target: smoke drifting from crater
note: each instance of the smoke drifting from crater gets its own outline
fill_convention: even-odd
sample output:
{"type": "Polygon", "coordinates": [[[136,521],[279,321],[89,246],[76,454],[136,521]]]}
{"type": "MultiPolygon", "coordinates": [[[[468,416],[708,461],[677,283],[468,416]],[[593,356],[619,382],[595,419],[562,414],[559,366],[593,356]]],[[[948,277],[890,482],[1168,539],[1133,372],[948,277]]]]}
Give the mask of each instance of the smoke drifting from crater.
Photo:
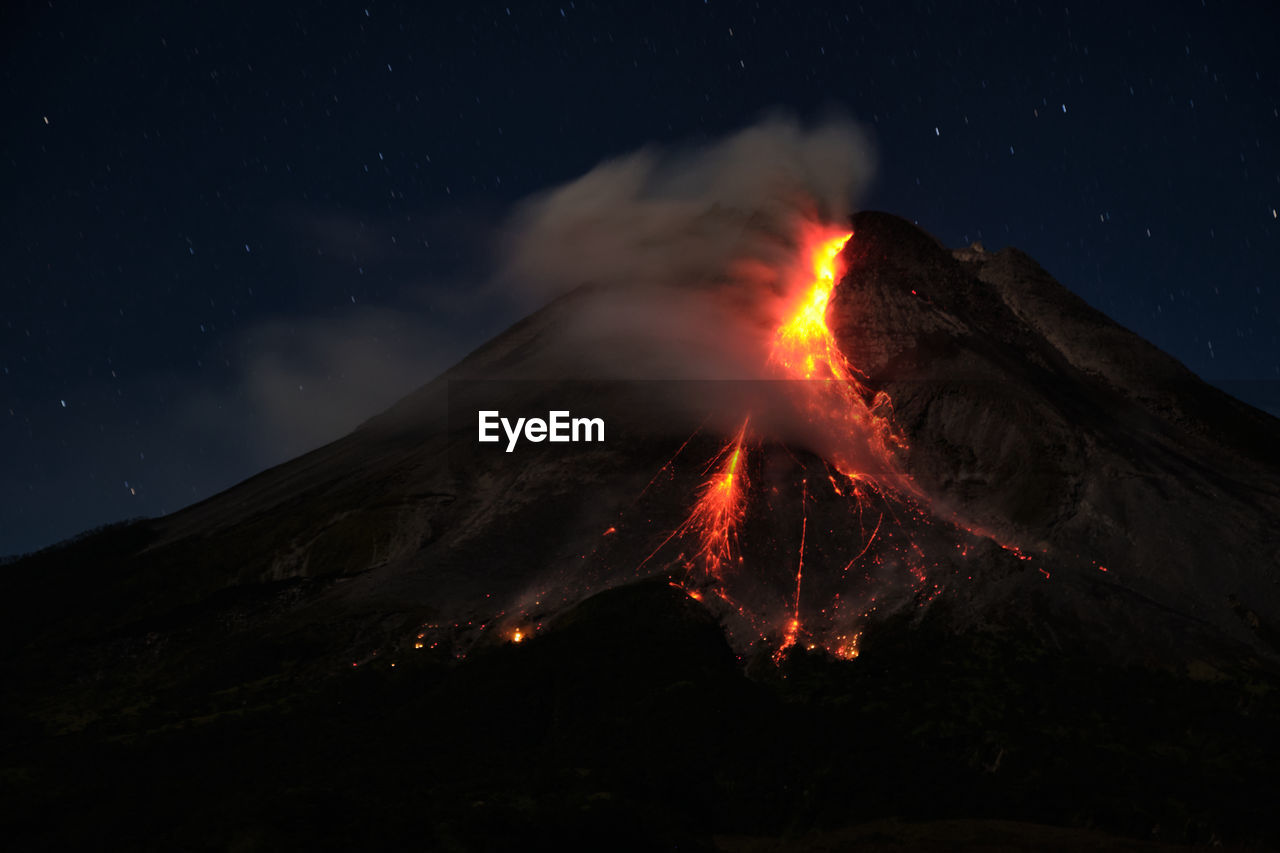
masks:
{"type": "MultiPolygon", "coordinates": [[[[464,227],[478,244],[500,246],[499,266],[478,288],[473,282],[403,281],[401,302],[363,305],[338,320],[322,313],[257,322],[237,340],[238,368],[226,388],[188,392],[172,422],[159,424],[155,432],[197,434],[211,458],[250,459],[252,465],[230,473],[220,463],[204,492],[337,438],[466,354],[481,318],[487,316],[486,334],[584,283],[598,285],[557,316],[556,329],[510,361],[508,371],[485,366],[489,378],[628,378],[711,379],[760,377],[779,282],[786,265],[801,262],[794,245],[803,222],[820,218],[841,223],[872,172],[870,146],[852,122],[834,119],[807,127],[790,118],[774,117],[725,137],[666,150],[652,146],[602,163],[579,178],[526,199],[496,228],[464,227]]],[[[395,246],[393,227],[312,212],[291,226],[326,249],[325,258],[338,265],[349,250],[366,257],[378,246],[395,246]]],[[[686,427],[684,399],[672,400],[673,430],[686,427]]]]}
{"type": "Polygon", "coordinates": [[[800,230],[812,222],[844,223],[874,170],[870,144],[852,121],[832,119],[807,127],[790,118],[773,117],[720,139],[672,150],[650,147],[604,162],[572,182],[526,200],[509,223],[504,241],[508,251],[499,278],[540,302],[587,284],[592,286],[590,298],[578,300],[561,338],[564,359],[546,368],[560,375],[567,361],[574,372],[614,378],[674,379],[759,378],[779,311],[780,286],[790,269],[807,261],[796,252],[800,230]]]}

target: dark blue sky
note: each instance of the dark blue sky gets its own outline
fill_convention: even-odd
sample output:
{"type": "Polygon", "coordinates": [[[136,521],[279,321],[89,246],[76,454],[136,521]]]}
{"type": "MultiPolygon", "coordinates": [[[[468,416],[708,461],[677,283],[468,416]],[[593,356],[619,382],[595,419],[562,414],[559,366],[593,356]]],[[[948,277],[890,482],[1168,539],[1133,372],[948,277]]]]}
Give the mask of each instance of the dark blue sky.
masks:
{"type": "Polygon", "coordinates": [[[780,107],[809,120],[836,109],[866,125],[881,164],[865,205],[911,217],[949,244],[1018,245],[1078,294],[1210,379],[1272,408],[1280,372],[1280,74],[1275,49],[1280,19],[1272,3],[1098,4],[756,4],[697,1],[650,4],[430,4],[404,3],[34,4],[5,14],[1,76],[7,100],[0,148],[0,247],[5,258],[0,313],[0,553],[28,551],[102,522],[172,511],[339,434],[416,386],[514,318],[519,308],[475,287],[491,264],[495,229],[517,200],[645,144],[695,142],[733,131],[780,107]]]}

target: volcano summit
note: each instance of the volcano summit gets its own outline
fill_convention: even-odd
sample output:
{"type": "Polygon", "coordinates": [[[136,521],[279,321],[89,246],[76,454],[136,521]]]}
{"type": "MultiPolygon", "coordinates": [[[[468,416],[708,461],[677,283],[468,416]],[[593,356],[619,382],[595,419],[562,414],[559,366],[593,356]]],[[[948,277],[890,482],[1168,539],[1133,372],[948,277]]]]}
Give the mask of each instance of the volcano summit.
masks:
{"type": "Polygon", "coordinates": [[[1176,361],[1088,306],[1018,250],[947,249],[908,221],[867,211],[835,227],[808,223],[791,235],[763,234],[789,259],[743,295],[731,272],[696,292],[699,316],[726,318],[690,342],[616,322],[637,295],[589,283],[565,293],[350,435],[173,515],[103,530],[8,564],[5,724],[18,748],[6,762],[8,820],[24,837],[50,844],[78,839],[53,817],[72,803],[112,832],[139,841],[201,837],[213,846],[379,842],[490,850],[544,833],[557,842],[644,848],[679,842],[746,850],[768,838],[784,849],[886,836],[958,845],[976,833],[1012,833],[1011,845],[1129,844],[1118,838],[1275,845],[1274,731],[1280,710],[1280,422],[1203,383],[1176,361]],[[587,411],[609,426],[609,441],[566,448],[533,442],[508,455],[477,443],[477,415],[587,411]],[[709,350],[732,352],[713,369],[663,373],[656,366],[709,350]],[[164,805],[153,832],[136,829],[150,798],[164,805]],[[592,340],[620,357],[564,356],[592,340]],[[890,816],[933,824],[873,824],[890,816]]]}

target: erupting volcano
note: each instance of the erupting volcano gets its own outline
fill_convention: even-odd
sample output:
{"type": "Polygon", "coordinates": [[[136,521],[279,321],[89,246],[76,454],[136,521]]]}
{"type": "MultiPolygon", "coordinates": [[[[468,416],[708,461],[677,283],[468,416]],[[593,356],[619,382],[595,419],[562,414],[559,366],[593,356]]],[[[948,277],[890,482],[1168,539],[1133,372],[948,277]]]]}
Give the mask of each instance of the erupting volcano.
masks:
{"type": "MultiPolygon", "coordinates": [[[[798,225],[766,275],[743,281],[720,269],[683,289],[589,282],[562,295],[350,435],[172,516],[121,526],[11,564],[5,630],[22,655],[8,666],[13,723],[83,738],[93,749],[74,775],[91,780],[97,756],[122,749],[143,778],[163,778],[174,749],[194,766],[216,766],[235,737],[260,737],[264,753],[303,746],[273,792],[331,784],[311,757],[318,744],[349,758],[385,754],[369,775],[387,779],[387,816],[431,804],[442,824],[471,813],[483,828],[622,802],[636,827],[655,814],[681,815],[698,837],[902,814],[976,814],[1141,828],[1155,816],[1195,837],[1264,837],[1256,818],[1274,798],[1274,752],[1261,747],[1280,716],[1280,456],[1280,423],[1199,381],[1178,363],[1083,303],[1017,250],[946,249],[911,223],[883,213],[858,213],[846,227],[798,225]],[[478,410],[517,415],[567,410],[603,419],[606,441],[578,446],[528,440],[511,452],[476,440],[478,410]],[[718,347],[734,380],[645,373],[656,365],[709,365],[718,347]],[[1179,793],[1129,786],[1135,755],[1179,793]],[[402,804],[404,783],[420,769],[431,790],[402,804]],[[1256,780],[1251,799],[1225,798],[1240,777],[1256,780]],[[691,720],[723,721],[691,736],[691,720]]],[[[746,226],[743,241],[777,246],[778,232],[746,226]]],[[[112,797],[115,787],[81,791],[84,803],[112,797]]]]}
{"type": "MultiPolygon", "coordinates": [[[[940,598],[957,626],[981,624],[997,609],[1041,630],[1046,609],[1071,625],[1101,621],[1107,628],[1080,636],[1113,654],[1157,657],[1201,634],[1210,625],[1246,645],[1262,641],[1241,610],[1268,624],[1280,614],[1280,596],[1249,567],[1275,562],[1265,531],[1275,528],[1267,471],[1274,421],[1202,384],[1172,360],[1082,304],[1017,251],[947,250],[908,222],[867,212],[844,227],[801,222],[764,280],[735,296],[756,312],[751,323],[725,326],[726,335],[768,324],[756,338],[700,337],[732,350],[767,390],[743,395],[723,391],[732,384],[610,384],[610,374],[580,373],[593,360],[571,356],[586,385],[547,377],[567,364],[557,345],[576,329],[593,329],[621,303],[610,288],[581,287],[558,299],[347,438],[169,518],[147,523],[146,564],[207,564],[219,552],[204,543],[233,534],[243,561],[234,581],[352,578],[351,583],[321,584],[310,607],[347,607],[346,601],[419,601],[427,610],[401,637],[362,640],[335,660],[345,667],[417,642],[460,658],[489,637],[536,636],[560,611],[604,589],[661,574],[717,615],[740,655],[802,646],[849,658],[876,618],[925,609],[940,598]],[[474,443],[475,404],[492,380],[514,380],[519,404],[540,410],[613,406],[606,446],[568,455],[546,443],[491,458],[474,443]],[[1228,482],[1252,484],[1247,501],[1204,504],[1206,463],[1228,482]],[[1224,563],[1208,535],[1188,539],[1186,531],[1220,516],[1239,557],[1224,563]],[[1093,606],[1101,585],[1154,603],[1121,613],[1093,606]],[[1167,623],[1173,614],[1196,614],[1190,632],[1153,628],[1120,645],[1099,637],[1167,623]],[[680,409],[704,397],[717,401],[680,433],[680,409]]],[[[216,571],[189,571],[183,588],[197,600],[227,584],[216,571]]],[[[126,600],[115,618],[137,618],[141,603],[126,600]]],[[[671,344],[660,336],[639,343],[657,349],[671,344]]],[[[731,274],[715,287],[741,287],[731,274]]]]}
{"type": "MultiPolygon", "coordinates": [[[[640,573],[666,551],[677,552],[663,565],[680,575],[673,583],[697,600],[719,601],[748,626],[746,646],[772,646],[775,663],[803,637],[809,649],[820,647],[840,658],[855,658],[862,623],[876,608],[877,598],[909,591],[914,596],[941,591],[943,583],[930,581],[930,570],[943,577],[956,573],[955,568],[928,558],[918,530],[929,521],[924,497],[905,474],[898,454],[909,448],[894,430],[892,401],[887,391],[871,391],[858,377],[866,378],[841,348],[827,321],[832,295],[846,270],[845,251],[856,251],[856,234],[837,228],[808,225],[802,228],[800,272],[783,276],[789,295],[764,363],[787,386],[782,396],[816,439],[817,447],[796,448],[808,457],[802,462],[792,448],[781,446],[779,437],[750,431],[747,412],[737,433],[711,458],[687,518],[636,568],[640,573]],[[760,596],[760,585],[778,587],[776,562],[787,559],[785,543],[795,538],[773,523],[769,506],[798,485],[799,527],[790,598],[760,596]],[[822,473],[824,503],[819,592],[804,600],[804,560],[809,531],[810,467],[822,473]],[[754,458],[783,449],[795,464],[791,483],[774,484],[768,501],[747,475],[754,458]],[[743,551],[739,529],[748,522],[766,529],[766,535],[753,537],[758,550],[743,551]],[[826,561],[843,560],[838,572],[826,561]],[[868,531],[867,516],[876,518],[868,531]]],[[[979,534],[952,523],[950,530],[963,557],[979,534]]],[[[950,556],[956,543],[930,538],[950,556]]]]}

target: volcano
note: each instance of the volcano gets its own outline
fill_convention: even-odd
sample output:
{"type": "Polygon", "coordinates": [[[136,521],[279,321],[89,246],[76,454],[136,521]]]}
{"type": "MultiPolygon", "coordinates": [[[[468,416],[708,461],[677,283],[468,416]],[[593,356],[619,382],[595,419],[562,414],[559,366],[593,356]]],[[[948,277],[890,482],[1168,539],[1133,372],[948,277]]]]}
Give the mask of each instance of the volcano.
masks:
{"type": "MultiPolygon", "coordinates": [[[[655,344],[604,333],[607,350],[577,350],[595,319],[617,311],[619,293],[590,282],[565,293],[351,434],[171,516],[103,529],[7,564],[5,727],[17,748],[6,761],[7,825],[34,843],[70,843],[106,833],[137,847],[402,843],[476,850],[544,841],[647,849],[676,842],[713,849],[808,849],[820,843],[950,844],[997,836],[1014,845],[1073,847],[1151,841],[1275,844],[1280,837],[1264,815],[1277,796],[1272,738],[1280,707],[1280,421],[1224,394],[1072,294],[1019,250],[949,249],[911,223],[885,213],[859,212],[846,227],[811,226],[781,239],[798,263],[778,280],[745,373],[631,370],[655,344]],[[605,441],[574,445],[477,443],[478,411],[598,415],[605,441]]],[[[698,347],[718,347],[715,327],[698,347]]]]}

